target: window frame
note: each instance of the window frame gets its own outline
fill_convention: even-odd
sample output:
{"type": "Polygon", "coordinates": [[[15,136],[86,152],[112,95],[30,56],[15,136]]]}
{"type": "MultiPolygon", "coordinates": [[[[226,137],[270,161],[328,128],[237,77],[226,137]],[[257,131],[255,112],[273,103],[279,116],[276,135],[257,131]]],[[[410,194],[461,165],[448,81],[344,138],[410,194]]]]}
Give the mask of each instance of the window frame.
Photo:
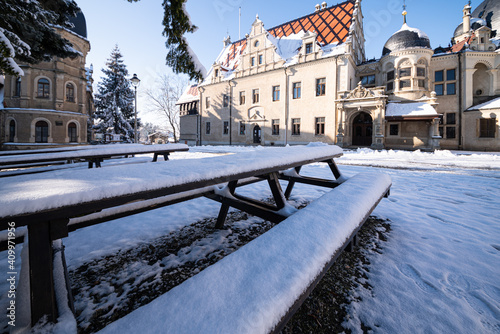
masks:
{"type": "Polygon", "coordinates": [[[211,101],[209,96],[208,95],[205,99],[205,105],[206,109],[210,108],[211,106],[211,101]]]}
{"type": "Polygon", "coordinates": [[[245,135],[246,133],[246,124],[242,121],[238,122],[240,123],[239,130],[239,135],[245,135]]]}
{"type": "Polygon", "coordinates": [[[205,133],[206,135],[210,135],[211,133],[211,122],[209,121],[207,121],[205,127],[205,133]]]}
{"type": "Polygon", "coordinates": [[[224,120],[223,122],[222,131],[222,135],[227,136],[225,135],[229,135],[229,122],[228,120],[224,120]]]}
{"type": "Polygon", "coordinates": [[[389,136],[399,136],[399,124],[397,123],[391,123],[393,124],[389,124],[389,136]],[[392,130],[396,129],[395,130],[395,131],[392,130]]]}
{"type": "Polygon", "coordinates": [[[280,85],[274,85],[276,86],[272,86],[272,101],[275,102],[280,101],[280,85]]]}
{"type": "Polygon", "coordinates": [[[316,81],[316,96],[325,96],[326,94],[326,77],[322,77],[324,78],[317,78],[316,81]]]}
{"type": "Polygon", "coordinates": [[[259,89],[253,89],[252,92],[252,104],[258,104],[260,101],[260,94],[259,89]]]}
{"type": "Polygon", "coordinates": [[[78,142],[78,128],[75,122],[71,122],[67,125],[68,129],[68,134],[69,142],[78,142]]]}
{"type": "Polygon", "coordinates": [[[68,82],[65,87],[66,89],[66,101],[69,102],[75,102],[75,87],[72,83],[68,82]]]}
{"type": "Polygon", "coordinates": [[[479,120],[479,138],[496,138],[496,118],[482,118],[480,119],[479,120]]]}
{"type": "Polygon", "coordinates": [[[35,123],[35,142],[38,143],[48,143],[49,133],[49,125],[47,121],[43,120],[40,120],[35,123]],[[41,123],[45,123],[45,126],[41,126],[41,123]]]}
{"type": "Polygon", "coordinates": [[[291,119],[292,127],[292,136],[300,136],[300,130],[301,118],[293,118],[291,119]]]}
{"type": "Polygon", "coordinates": [[[313,51],[313,44],[311,41],[310,43],[306,43],[305,46],[305,54],[308,55],[306,54],[311,54],[313,51]]]}
{"type": "Polygon", "coordinates": [[[277,136],[279,136],[279,126],[280,120],[278,119],[272,119],[272,125],[271,123],[272,131],[272,135],[277,136]]]}
{"type": "Polygon", "coordinates": [[[323,136],[325,135],[325,131],[326,117],[315,117],[315,136],[323,136]]]}
{"type": "Polygon", "coordinates": [[[246,96],[245,91],[240,91],[239,94],[239,104],[242,105],[246,103],[246,96]]]}
{"type": "Polygon", "coordinates": [[[295,99],[300,99],[301,97],[301,82],[295,82],[293,83],[292,84],[292,98],[295,99]]]}
{"type": "Polygon", "coordinates": [[[41,78],[37,80],[37,98],[43,98],[47,99],[50,98],[50,81],[46,78],[41,78]]]}

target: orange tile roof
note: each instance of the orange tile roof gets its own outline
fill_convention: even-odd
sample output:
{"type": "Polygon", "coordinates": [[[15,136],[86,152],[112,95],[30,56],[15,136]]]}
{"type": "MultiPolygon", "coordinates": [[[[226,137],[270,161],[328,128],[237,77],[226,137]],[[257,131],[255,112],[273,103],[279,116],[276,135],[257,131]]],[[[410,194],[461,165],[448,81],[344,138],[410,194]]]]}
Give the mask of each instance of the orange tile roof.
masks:
{"type": "MultiPolygon", "coordinates": [[[[281,38],[304,31],[309,31],[317,33],[317,42],[323,45],[331,44],[336,42],[341,45],[346,40],[352,20],[354,9],[354,0],[349,0],[342,3],[288,22],[272,28],[267,31],[276,38],[281,38]]],[[[232,44],[226,58],[222,60],[222,66],[228,67],[235,58],[242,54],[246,47],[247,43],[247,39],[242,39],[232,44]]],[[[239,62],[237,60],[232,67],[233,71],[238,66],[239,62]]]]}
{"type": "Polygon", "coordinates": [[[346,40],[352,20],[354,8],[354,1],[350,0],[321,11],[313,13],[295,20],[283,24],[268,30],[270,34],[277,38],[285,37],[303,31],[309,31],[317,33],[317,42],[323,45],[334,43],[342,43],[346,40]]]}
{"type": "Polygon", "coordinates": [[[456,44],[451,47],[451,52],[458,52],[463,50],[465,46],[466,43],[469,44],[472,42],[475,36],[474,32],[471,36],[456,44]]]}

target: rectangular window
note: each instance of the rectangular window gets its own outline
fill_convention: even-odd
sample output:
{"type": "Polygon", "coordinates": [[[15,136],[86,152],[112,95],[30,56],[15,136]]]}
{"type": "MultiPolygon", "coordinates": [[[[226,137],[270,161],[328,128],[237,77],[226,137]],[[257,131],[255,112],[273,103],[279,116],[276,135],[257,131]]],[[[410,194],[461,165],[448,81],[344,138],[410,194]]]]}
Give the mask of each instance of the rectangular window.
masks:
{"type": "Polygon", "coordinates": [[[446,92],[447,95],[455,95],[456,93],[456,83],[447,83],[446,88],[447,91],[446,92]]]}
{"type": "Polygon", "coordinates": [[[50,85],[47,79],[40,79],[38,83],[38,86],[37,97],[42,98],[49,98],[50,96],[50,85]]]}
{"type": "Polygon", "coordinates": [[[365,76],[361,77],[361,82],[363,86],[375,85],[375,75],[367,75],[369,76],[365,76]]]}
{"type": "Polygon", "coordinates": [[[324,135],[325,133],[325,117],[319,117],[315,118],[315,135],[324,135]]]}
{"type": "Polygon", "coordinates": [[[252,103],[254,104],[259,103],[259,89],[254,89],[252,92],[252,103]]]}
{"type": "Polygon", "coordinates": [[[223,94],[223,107],[228,107],[229,105],[229,95],[225,94],[223,94]]]}
{"type": "Polygon", "coordinates": [[[388,82],[387,85],[387,91],[392,91],[394,88],[394,82],[388,82]]]}
{"type": "Polygon", "coordinates": [[[425,88],[425,80],[423,79],[418,79],[418,86],[422,88],[425,88]]]}
{"type": "Polygon", "coordinates": [[[446,116],[446,124],[449,125],[456,124],[456,113],[447,113],[446,116]]]}
{"type": "Polygon", "coordinates": [[[391,136],[398,136],[399,134],[399,125],[397,124],[390,124],[390,127],[389,132],[391,136]]]}
{"type": "Polygon", "coordinates": [[[255,57],[251,57],[251,66],[255,66],[255,57]]]}
{"type": "Polygon", "coordinates": [[[240,129],[239,131],[240,135],[245,135],[246,126],[244,122],[240,122],[240,129]]]}
{"type": "Polygon", "coordinates": [[[280,123],[279,119],[273,119],[272,122],[272,135],[279,135],[279,123],[280,123]]]}
{"type": "Polygon", "coordinates": [[[293,119],[292,120],[292,135],[300,135],[300,118],[295,118],[293,119]]]}
{"type": "Polygon", "coordinates": [[[446,77],[447,81],[451,81],[456,80],[456,73],[455,69],[450,69],[452,70],[447,70],[447,75],[446,77]]]}
{"type": "Polygon", "coordinates": [[[439,71],[436,71],[435,74],[435,80],[433,81],[437,82],[441,82],[444,81],[444,74],[443,70],[439,71]]]}
{"type": "Polygon", "coordinates": [[[436,83],[434,91],[437,93],[435,94],[439,96],[444,95],[444,85],[442,84],[437,84],[436,83]]]}
{"type": "Polygon", "coordinates": [[[211,132],[211,124],[210,122],[206,122],[206,133],[208,136],[211,132]]]}
{"type": "Polygon", "coordinates": [[[280,86],[273,86],[272,89],[272,100],[275,101],[279,101],[280,99],[280,86]]]}
{"type": "Polygon", "coordinates": [[[426,72],[425,68],[421,67],[417,67],[417,76],[421,77],[425,77],[426,76],[426,72]]]}
{"type": "Polygon", "coordinates": [[[456,138],[456,128],[454,127],[446,127],[446,138],[448,139],[452,139],[456,138]]]}
{"type": "Polygon", "coordinates": [[[399,76],[402,77],[407,77],[411,76],[411,68],[407,67],[409,68],[400,68],[399,71],[399,76]]]}
{"type": "Polygon", "coordinates": [[[246,100],[245,99],[245,91],[241,91],[239,94],[239,104],[241,105],[245,104],[246,100]]]}
{"type": "Polygon", "coordinates": [[[263,55],[259,55],[258,58],[258,60],[259,64],[263,64],[263,55]]]}
{"type": "Polygon", "coordinates": [[[206,97],[206,108],[210,108],[210,97],[206,97]]]}
{"type": "Polygon", "coordinates": [[[229,133],[229,121],[223,121],[223,135],[228,135],[229,133]]]}
{"type": "Polygon", "coordinates": [[[326,93],[326,78],[321,78],[316,80],[316,96],[324,96],[326,93]]]}
{"type": "Polygon", "coordinates": [[[406,88],[410,88],[411,86],[411,81],[409,80],[400,80],[399,84],[400,82],[399,88],[401,89],[406,88]]]}
{"type": "Polygon", "coordinates": [[[312,49],[313,45],[312,43],[307,43],[305,46],[305,53],[308,54],[312,53],[312,49]]]}
{"type": "Polygon", "coordinates": [[[301,97],[301,82],[295,82],[297,83],[293,83],[293,99],[300,99],[301,97]]]}
{"type": "Polygon", "coordinates": [[[16,80],[15,85],[14,97],[20,97],[21,95],[21,79],[19,76],[16,80]]]}
{"type": "Polygon", "coordinates": [[[480,130],[479,137],[482,138],[495,138],[496,123],[496,119],[480,119],[480,130]]]}

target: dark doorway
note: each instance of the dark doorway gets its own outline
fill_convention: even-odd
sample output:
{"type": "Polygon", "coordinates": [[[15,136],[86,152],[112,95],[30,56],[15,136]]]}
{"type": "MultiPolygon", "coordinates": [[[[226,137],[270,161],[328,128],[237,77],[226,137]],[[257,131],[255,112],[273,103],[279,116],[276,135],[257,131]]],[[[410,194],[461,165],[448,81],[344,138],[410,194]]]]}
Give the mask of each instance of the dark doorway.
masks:
{"type": "Polygon", "coordinates": [[[258,144],[262,143],[261,142],[261,129],[259,125],[256,125],[253,129],[253,143],[258,144]]]}
{"type": "Polygon", "coordinates": [[[368,114],[363,112],[356,116],[353,122],[352,145],[359,146],[369,146],[372,144],[373,124],[372,117],[368,114]]]}

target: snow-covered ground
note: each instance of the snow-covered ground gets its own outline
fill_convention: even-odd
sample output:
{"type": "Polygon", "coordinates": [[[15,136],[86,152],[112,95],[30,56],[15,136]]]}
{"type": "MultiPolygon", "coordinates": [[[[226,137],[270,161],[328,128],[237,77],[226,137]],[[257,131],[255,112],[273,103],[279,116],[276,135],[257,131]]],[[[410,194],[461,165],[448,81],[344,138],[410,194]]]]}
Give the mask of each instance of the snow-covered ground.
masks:
{"type": "MultiPolygon", "coordinates": [[[[382,254],[372,254],[370,270],[367,274],[373,289],[368,291],[361,287],[354,293],[362,299],[352,303],[349,308],[349,316],[343,325],[361,334],[361,323],[372,328],[375,333],[500,333],[500,153],[457,152],[441,151],[432,153],[397,151],[375,151],[363,149],[355,151],[345,151],[343,157],[337,160],[341,172],[347,177],[376,168],[392,177],[391,197],[382,200],[373,215],[391,220],[392,229],[382,254]]],[[[66,259],[70,270],[98,257],[132,247],[199,220],[218,215],[219,203],[201,198],[76,231],[63,240],[66,247],[66,259]]],[[[195,147],[186,152],[172,154],[171,159],[196,159],[226,152],[248,152],[256,149],[247,147],[195,147]]],[[[305,185],[296,185],[292,198],[297,201],[312,201],[329,190],[305,185]]],[[[303,169],[303,174],[319,177],[330,177],[331,173],[326,164],[312,164],[303,169]]],[[[267,197],[271,194],[263,182],[240,189],[244,195],[267,197]]],[[[0,284],[2,296],[0,306],[4,306],[8,286],[3,279],[0,284]]],[[[7,255],[5,251],[0,258],[0,271],[7,272],[7,255]]]]}

